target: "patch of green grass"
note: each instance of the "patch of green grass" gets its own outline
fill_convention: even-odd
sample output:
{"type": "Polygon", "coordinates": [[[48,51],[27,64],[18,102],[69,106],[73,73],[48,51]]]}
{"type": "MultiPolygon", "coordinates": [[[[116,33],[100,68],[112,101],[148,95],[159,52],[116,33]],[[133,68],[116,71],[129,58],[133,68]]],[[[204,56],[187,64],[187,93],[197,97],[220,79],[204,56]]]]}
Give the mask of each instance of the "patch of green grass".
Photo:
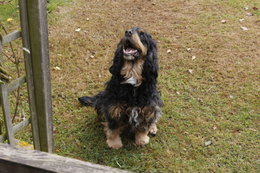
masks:
{"type": "Polygon", "coordinates": [[[260,3],[259,1],[251,0],[227,0],[222,2],[226,3],[231,6],[237,8],[243,8],[248,7],[248,8],[252,7],[250,8],[255,7],[259,7],[260,3]]]}
{"type": "MultiPolygon", "coordinates": [[[[5,27],[8,32],[10,32],[14,30],[19,30],[20,28],[20,24],[18,0],[3,0],[5,1],[0,1],[0,20],[1,24],[5,27]]],[[[72,1],[73,0],[49,0],[47,4],[47,11],[49,14],[49,16],[51,19],[49,22],[50,23],[52,22],[54,17],[52,16],[51,18],[51,12],[55,10],[59,7],[64,5],[72,1]]],[[[2,30],[2,28],[0,28],[0,34],[6,35],[5,34],[2,30]]]]}
{"type": "Polygon", "coordinates": [[[69,2],[73,1],[71,0],[49,0],[49,2],[47,6],[48,11],[49,13],[61,6],[62,6],[68,3],[69,2]]]}
{"type": "Polygon", "coordinates": [[[1,4],[0,5],[0,21],[5,23],[8,18],[12,18],[17,20],[18,18],[17,16],[18,12],[17,3],[18,5],[18,0],[11,0],[9,1],[1,1],[0,3],[3,3],[1,4]]]}

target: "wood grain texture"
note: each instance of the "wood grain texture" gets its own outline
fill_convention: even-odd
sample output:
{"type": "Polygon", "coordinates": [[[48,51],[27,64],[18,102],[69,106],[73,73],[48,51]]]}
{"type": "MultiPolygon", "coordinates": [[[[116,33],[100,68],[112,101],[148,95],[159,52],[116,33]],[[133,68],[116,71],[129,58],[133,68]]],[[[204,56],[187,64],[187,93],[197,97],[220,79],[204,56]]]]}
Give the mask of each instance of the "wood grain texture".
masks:
{"type": "Polygon", "coordinates": [[[1,44],[6,44],[21,37],[21,31],[14,31],[4,36],[3,37],[1,42],[3,43],[1,44]]]}
{"type": "Polygon", "coordinates": [[[0,173],[9,173],[8,170],[13,173],[19,172],[21,169],[23,173],[24,172],[36,172],[34,173],[43,172],[49,172],[72,173],[113,173],[127,173],[127,171],[120,170],[118,169],[100,165],[95,164],[74,159],[64,157],[48,153],[38,151],[34,150],[29,150],[11,147],[10,145],[4,144],[0,144],[0,173]]]}
{"type": "Polygon", "coordinates": [[[19,0],[19,4],[20,20],[22,34],[22,38],[24,58],[26,74],[27,88],[28,93],[29,97],[29,102],[31,118],[32,127],[33,139],[34,148],[38,150],[40,150],[40,143],[38,131],[38,125],[36,113],[35,97],[34,88],[33,75],[31,58],[30,49],[31,51],[30,45],[29,30],[28,17],[26,4],[27,0],[19,0]],[[25,51],[25,50],[29,50],[30,51],[25,51]]]}
{"type": "Polygon", "coordinates": [[[20,0],[19,2],[21,21],[23,44],[25,60],[26,70],[26,75],[28,84],[28,88],[32,121],[34,147],[39,150],[43,151],[52,152],[53,150],[53,134],[51,98],[50,75],[48,43],[48,29],[46,4],[46,0],[20,0]]]}
{"type": "Polygon", "coordinates": [[[29,36],[31,52],[32,73],[33,77],[34,91],[29,91],[35,93],[35,100],[38,131],[40,142],[40,151],[53,152],[53,131],[52,110],[51,95],[50,72],[49,51],[48,46],[48,34],[47,11],[47,4],[46,0],[26,0],[28,18],[29,30],[29,36]]]}
{"type": "Polygon", "coordinates": [[[15,141],[12,122],[11,117],[10,106],[9,102],[7,89],[7,85],[3,84],[1,84],[0,87],[0,99],[2,106],[3,113],[4,117],[6,130],[9,144],[14,145],[15,143],[15,141]]]}
{"type": "Polygon", "coordinates": [[[13,91],[19,87],[26,82],[26,77],[24,76],[25,77],[21,77],[14,80],[10,83],[9,83],[7,87],[9,87],[7,89],[8,93],[12,92],[13,91]]]}
{"type": "MultiPolygon", "coordinates": [[[[28,125],[29,125],[30,119],[26,119],[20,122],[14,126],[13,127],[13,132],[14,134],[21,130],[28,125]]],[[[6,134],[2,134],[1,136],[0,134],[0,142],[5,142],[3,141],[7,139],[7,135],[6,134]]]]}

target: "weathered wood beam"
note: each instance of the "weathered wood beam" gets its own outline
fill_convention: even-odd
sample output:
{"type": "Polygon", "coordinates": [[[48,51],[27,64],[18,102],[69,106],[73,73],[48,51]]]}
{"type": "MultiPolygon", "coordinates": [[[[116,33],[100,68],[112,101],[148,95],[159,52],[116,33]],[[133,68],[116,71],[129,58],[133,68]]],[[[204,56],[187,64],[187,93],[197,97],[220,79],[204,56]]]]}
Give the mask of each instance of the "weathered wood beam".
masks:
{"type": "Polygon", "coordinates": [[[19,78],[18,78],[14,80],[10,83],[8,84],[7,89],[8,93],[12,92],[13,91],[19,87],[26,82],[26,77],[24,76],[19,78]]]}
{"type": "Polygon", "coordinates": [[[53,134],[51,98],[50,75],[48,44],[47,12],[46,7],[46,0],[20,0],[21,16],[23,24],[22,25],[22,33],[24,41],[24,50],[25,56],[29,58],[26,63],[28,84],[28,88],[30,95],[30,101],[32,114],[32,120],[33,136],[36,150],[51,152],[53,151],[53,134]]]}
{"type": "MultiPolygon", "coordinates": [[[[21,130],[29,124],[30,120],[29,118],[26,119],[20,122],[14,126],[13,127],[13,132],[14,134],[21,130]]],[[[6,141],[6,136],[8,135],[4,134],[2,135],[0,135],[0,142],[4,142],[5,139],[6,141]]]]}
{"type": "Polygon", "coordinates": [[[52,154],[38,151],[34,150],[28,150],[19,148],[15,148],[10,146],[6,144],[0,144],[0,173],[6,173],[13,172],[11,173],[30,172],[37,173],[41,172],[45,173],[48,172],[71,173],[127,173],[127,171],[120,170],[118,169],[82,161],[52,154]]]}
{"type": "Polygon", "coordinates": [[[27,9],[27,0],[19,0],[19,6],[21,30],[22,34],[23,49],[25,66],[26,74],[27,87],[29,98],[29,102],[31,118],[32,127],[33,141],[34,147],[35,149],[40,150],[40,143],[38,129],[38,122],[36,112],[35,96],[34,89],[33,72],[31,67],[32,65],[31,59],[32,59],[30,51],[30,44],[29,31],[29,27],[27,9]]]}
{"type": "Polygon", "coordinates": [[[13,127],[14,135],[16,133],[25,127],[29,124],[30,120],[28,117],[27,119],[25,119],[14,126],[13,127]]]}
{"type": "Polygon", "coordinates": [[[15,140],[14,135],[12,122],[11,117],[10,106],[9,102],[7,89],[7,85],[3,84],[0,84],[0,99],[2,106],[2,107],[4,118],[6,130],[7,135],[9,144],[13,145],[15,144],[15,140]]]}
{"type": "Polygon", "coordinates": [[[2,44],[6,44],[21,37],[21,31],[14,31],[4,36],[0,39],[2,44]]]}

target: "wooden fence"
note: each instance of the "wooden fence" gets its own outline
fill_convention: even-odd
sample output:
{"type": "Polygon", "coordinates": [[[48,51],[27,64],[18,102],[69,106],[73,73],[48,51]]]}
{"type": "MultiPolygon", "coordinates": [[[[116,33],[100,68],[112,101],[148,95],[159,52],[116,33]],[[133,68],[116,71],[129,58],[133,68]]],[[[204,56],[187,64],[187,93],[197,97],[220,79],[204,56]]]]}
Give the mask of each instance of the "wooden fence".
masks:
{"type": "Polygon", "coordinates": [[[2,37],[0,40],[0,55],[4,45],[21,37],[23,42],[24,62],[25,62],[26,76],[14,80],[9,83],[0,84],[0,102],[1,102],[6,130],[6,134],[0,134],[0,142],[5,140],[6,137],[10,145],[15,145],[15,141],[14,134],[27,125],[31,122],[32,126],[34,148],[38,150],[49,152],[53,151],[53,135],[52,131],[53,127],[52,122],[51,97],[50,80],[49,55],[48,50],[48,37],[47,22],[46,1],[42,0],[19,0],[19,6],[21,26],[21,31],[15,31],[2,37]],[[29,97],[30,113],[30,119],[26,119],[14,126],[13,126],[11,118],[10,106],[8,97],[9,93],[21,86],[26,82],[27,84],[27,88],[29,97]]]}
{"type": "MultiPolygon", "coordinates": [[[[18,131],[23,127],[29,123],[24,123],[29,121],[27,119],[21,122],[15,127],[12,126],[11,117],[11,115],[9,101],[8,97],[9,93],[13,91],[19,87],[23,84],[24,84],[26,80],[25,76],[14,80],[7,84],[4,83],[0,84],[0,104],[1,102],[4,117],[6,130],[6,134],[2,134],[0,137],[0,142],[4,142],[2,141],[7,137],[11,145],[14,145],[14,133],[18,131]]],[[[21,32],[19,31],[15,31],[11,33],[6,35],[5,36],[0,38],[0,55],[4,44],[7,44],[12,41],[21,37],[21,32]]]]}

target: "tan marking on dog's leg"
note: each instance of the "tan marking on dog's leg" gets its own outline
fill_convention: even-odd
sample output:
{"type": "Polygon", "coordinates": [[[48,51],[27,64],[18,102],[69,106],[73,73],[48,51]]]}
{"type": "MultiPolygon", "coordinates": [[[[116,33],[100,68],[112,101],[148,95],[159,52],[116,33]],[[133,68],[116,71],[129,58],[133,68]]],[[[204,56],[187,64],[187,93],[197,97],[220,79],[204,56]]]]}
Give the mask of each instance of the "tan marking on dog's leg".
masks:
{"type": "Polygon", "coordinates": [[[136,132],[135,137],[135,141],[136,145],[138,145],[142,146],[149,143],[149,139],[148,134],[149,131],[144,131],[146,132],[136,132]]]}
{"type": "Polygon", "coordinates": [[[155,136],[158,130],[156,124],[154,123],[150,126],[149,133],[153,136],[155,136]]]}
{"type": "Polygon", "coordinates": [[[106,141],[106,142],[110,148],[117,149],[121,148],[123,146],[120,135],[121,131],[121,128],[115,129],[113,130],[109,129],[108,125],[107,123],[103,123],[103,124],[105,127],[104,126],[104,131],[106,135],[107,140],[106,141]]]}

